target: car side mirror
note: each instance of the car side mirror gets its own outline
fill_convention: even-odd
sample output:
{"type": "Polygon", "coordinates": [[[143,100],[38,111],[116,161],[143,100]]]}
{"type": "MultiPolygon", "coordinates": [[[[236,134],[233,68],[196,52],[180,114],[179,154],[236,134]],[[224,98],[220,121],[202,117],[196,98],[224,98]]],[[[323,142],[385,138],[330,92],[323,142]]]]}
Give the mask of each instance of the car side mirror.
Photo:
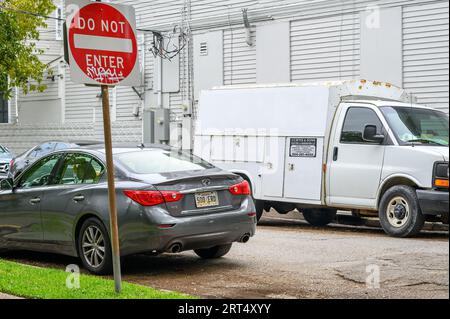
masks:
{"type": "Polygon", "coordinates": [[[8,179],[3,179],[0,183],[0,190],[13,190],[14,186],[14,183],[12,178],[6,178],[8,179]]]}
{"type": "Polygon", "coordinates": [[[377,134],[378,129],[376,125],[366,125],[364,129],[363,136],[363,140],[367,142],[376,143],[380,144],[384,142],[385,138],[385,136],[381,134],[377,134]]]}

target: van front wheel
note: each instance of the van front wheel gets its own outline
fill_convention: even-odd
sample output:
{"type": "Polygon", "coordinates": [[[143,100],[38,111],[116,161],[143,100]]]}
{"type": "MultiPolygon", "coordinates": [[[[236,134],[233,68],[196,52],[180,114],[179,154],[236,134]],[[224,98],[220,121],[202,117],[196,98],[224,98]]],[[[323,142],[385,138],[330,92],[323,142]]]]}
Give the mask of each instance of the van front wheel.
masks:
{"type": "Polygon", "coordinates": [[[335,219],[337,211],[336,210],[328,209],[304,209],[300,211],[302,211],[304,219],[311,225],[320,227],[325,226],[332,222],[335,219]]]}
{"type": "Polygon", "coordinates": [[[389,235],[395,237],[409,237],[417,235],[423,227],[425,219],[421,211],[415,188],[408,186],[400,185],[402,186],[395,186],[386,191],[380,202],[379,209],[379,215],[380,223],[384,231],[389,235]]]}

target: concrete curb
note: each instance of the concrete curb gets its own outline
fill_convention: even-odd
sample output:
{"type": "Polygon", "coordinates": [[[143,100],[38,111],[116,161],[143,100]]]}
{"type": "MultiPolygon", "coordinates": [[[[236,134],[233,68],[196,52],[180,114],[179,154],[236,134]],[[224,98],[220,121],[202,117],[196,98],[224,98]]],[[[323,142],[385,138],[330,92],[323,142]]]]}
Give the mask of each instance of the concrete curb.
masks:
{"type": "Polygon", "coordinates": [[[3,293],[0,292],[0,300],[6,300],[19,299],[23,299],[23,298],[7,294],[3,293]]]}

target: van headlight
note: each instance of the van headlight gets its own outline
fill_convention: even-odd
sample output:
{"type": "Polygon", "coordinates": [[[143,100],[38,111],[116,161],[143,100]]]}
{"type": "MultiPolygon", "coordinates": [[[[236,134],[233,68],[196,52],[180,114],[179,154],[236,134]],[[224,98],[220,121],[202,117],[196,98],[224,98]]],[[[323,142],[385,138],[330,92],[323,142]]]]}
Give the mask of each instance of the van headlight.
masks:
{"type": "Polygon", "coordinates": [[[447,163],[436,163],[434,169],[433,179],[433,183],[434,187],[439,188],[449,188],[449,164],[447,163]]]}

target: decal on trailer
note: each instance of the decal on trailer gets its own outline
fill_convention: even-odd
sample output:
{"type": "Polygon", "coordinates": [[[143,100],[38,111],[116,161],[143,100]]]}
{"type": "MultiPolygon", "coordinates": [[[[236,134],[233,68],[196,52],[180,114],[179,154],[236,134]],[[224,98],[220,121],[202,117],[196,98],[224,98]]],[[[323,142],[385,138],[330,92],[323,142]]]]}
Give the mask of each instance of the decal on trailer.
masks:
{"type": "Polygon", "coordinates": [[[291,138],[290,141],[290,151],[289,156],[292,157],[306,157],[315,158],[317,154],[317,139],[315,138],[291,138]]]}

